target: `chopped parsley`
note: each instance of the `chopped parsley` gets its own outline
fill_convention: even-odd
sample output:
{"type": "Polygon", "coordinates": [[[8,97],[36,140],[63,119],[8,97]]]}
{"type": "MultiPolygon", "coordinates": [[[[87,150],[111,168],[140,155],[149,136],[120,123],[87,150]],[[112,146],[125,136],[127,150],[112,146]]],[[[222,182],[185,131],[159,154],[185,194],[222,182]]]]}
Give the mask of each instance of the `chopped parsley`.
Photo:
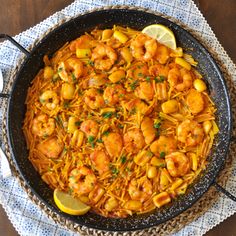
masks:
{"type": "Polygon", "coordinates": [[[118,124],[118,128],[122,129],[124,126],[122,124],[118,124]]]}
{"type": "Polygon", "coordinates": [[[130,84],[130,86],[131,90],[135,90],[138,85],[138,81],[136,80],[130,84]]]}
{"type": "Polygon", "coordinates": [[[141,77],[143,76],[143,73],[138,73],[138,76],[141,77]]]}
{"type": "Polygon", "coordinates": [[[146,81],[149,82],[151,82],[151,78],[148,76],[147,78],[146,76],[146,81]]]}
{"type": "Polygon", "coordinates": [[[111,118],[113,114],[113,112],[107,112],[102,114],[103,118],[111,118]]]}
{"type": "Polygon", "coordinates": [[[106,130],[108,131],[103,132],[103,134],[101,135],[108,136],[110,132],[111,131],[106,130]]]}
{"type": "Polygon", "coordinates": [[[117,168],[113,167],[112,169],[112,173],[115,175],[118,175],[119,171],[117,168]]]}
{"type": "Polygon", "coordinates": [[[90,60],[89,59],[88,63],[90,66],[94,66],[94,62],[90,60]]]}
{"type": "Polygon", "coordinates": [[[75,124],[77,126],[81,126],[79,125],[83,122],[81,121],[76,121],[75,124]]]}
{"type": "Polygon", "coordinates": [[[103,143],[103,140],[101,139],[97,139],[98,144],[99,143],[103,143]]]}
{"type": "Polygon", "coordinates": [[[73,72],[71,73],[73,82],[74,84],[77,80],[76,77],[73,72]]]}
{"type": "Polygon", "coordinates": [[[161,126],[161,122],[156,122],[158,123],[154,123],[154,128],[159,129],[161,126]]]}
{"type": "Polygon", "coordinates": [[[163,151],[161,152],[160,153],[160,158],[165,158],[166,153],[163,151]]]}
{"type": "Polygon", "coordinates": [[[63,67],[59,67],[58,70],[58,72],[61,72],[63,69],[63,67]]]}
{"type": "Polygon", "coordinates": [[[166,77],[161,75],[155,78],[154,79],[156,83],[161,83],[165,81],[166,79],[166,77]]]}
{"type": "Polygon", "coordinates": [[[126,156],[122,156],[121,159],[121,163],[124,164],[125,163],[127,159],[126,156]]]}
{"type": "Polygon", "coordinates": [[[160,129],[157,129],[156,134],[155,132],[156,137],[159,137],[160,135],[160,129]]]}
{"type": "Polygon", "coordinates": [[[63,129],[63,123],[60,116],[56,116],[55,119],[58,125],[62,127],[63,129]]]}
{"type": "Polygon", "coordinates": [[[92,147],[93,149],[95,146],[94,140],[95,140],[94,136],[88,136],[88,141],[89,143],[92,147]]]}
{"type": "Polygon", "coordinates": [[[162,168],[166,167],[166,165],[165,163],[162,164],[158,167],[164,167],[162,168]]]}

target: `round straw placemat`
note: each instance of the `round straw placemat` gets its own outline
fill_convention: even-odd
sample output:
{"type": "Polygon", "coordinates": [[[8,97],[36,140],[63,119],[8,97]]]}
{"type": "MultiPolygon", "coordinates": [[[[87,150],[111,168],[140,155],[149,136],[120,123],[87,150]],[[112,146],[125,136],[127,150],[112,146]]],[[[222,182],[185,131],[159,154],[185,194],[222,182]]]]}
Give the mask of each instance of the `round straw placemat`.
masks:
{"type": "MultiPolygon", "coordinates": [[[[152,236],[161,235],[168,235],[178,231],[185,226],[195,220],[209,209],[212,205],[219,198],[220,194],[214,187],[210,187],[208,191],[190,208],[171,220],[157,226],[142,230],[127,232],[110,232],[88,228],[84,226],[81,226],[73,222],[68,220],[52,211],[39,199],[32,192],[29,186],[24,181],[17,169],[16,164],[11,156],[11,154],[7,136],[7,100],[5,99],[2,103],[4,112],[3,117],[3,140],[5,147],[5,151],[13,174],[27,194],[33,203],[34,203],[50,218],[64,227],[75,232],[78,232],[82,235],[116,236],[123,235],[127,236],[132,235],[154,235],[152,236]]],[[[236,92],[234,82],[230,76],[227,67],[219,58],[217,53],[205,43],[203,39],[198,36],[195,32],[181,22],[174,18],[146,9],[140,7],[122,6],[107,6],[109,7],[97,8],[93,10],[85,12],[84,14],[99,10],[118,8],[127,9],[132,9],[145,11],[169,19],[188,31],[201,43],[208,49],[220,67],[220,68],[223,73],[226,80],[229,93],[231,100],[231,104],[235,104],[236,104],[236,92]]],[[[217,181],[221,186],[225,186],[232,171],[232,159],[236,152],[236,143],[231,143],[227,159],[225,165],[219,174],[217,181]]],[[[14,81],[20,67],[26,56],[22,56],[18,63],[18,66],[14,70],[4,91],[10,93],[14,81]]],[[[66,21],[62,20],[60,23],[51,28],[36,41],[31,47],[32,48],[44,37],[51,31],[66,21]]],[[[236,106],[232,105],[232,109],[233,117],[236,117],[236,106]]],[[[233,124],[233,136],[236,137],[236,128],[233,124]]],[[[226,54],[223,48],[221,53],[226,54]]],[[[71,18],[66,20],[70,20],[71,18]]]]}

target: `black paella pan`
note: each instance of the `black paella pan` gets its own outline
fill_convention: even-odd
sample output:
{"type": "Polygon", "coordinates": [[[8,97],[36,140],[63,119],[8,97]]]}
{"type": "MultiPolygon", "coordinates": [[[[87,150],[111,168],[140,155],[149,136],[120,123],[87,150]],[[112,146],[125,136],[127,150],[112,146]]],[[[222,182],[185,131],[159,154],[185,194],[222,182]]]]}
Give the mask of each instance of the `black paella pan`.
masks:
{"type": "MultiPolygon", "coordinates": [[[[16,43],[11,37],[2,34],[1,37],[7,38],[15,44],[27,56],[16,77],[13,87],[8,99],[7,122],[7,128],[9,144],[13,160],[20,174],[35,196],[50,209],[66,219],[79,224],[92,228],[111,231],[126,231],[142,229],[157,225],[171,219],[193,205],[208,189],[211,185],[215,185],[217,189],[222,191],[233,200],[236,201],[236,198],[230,194],[216,183],[215,180],[220,170],[223,166],[225,162],[230,141],[231,129],[231,113],[229,97],[224,79],[216,63],[207,50],[189,33],[181,27],[174,23],[157,15],[142,10],[115,8],[111,9],[99,10],[79,16],[63,24],[51,32],[37,44],[33,50],[29,52],[16,43]],[[55,205],[53,199],[53,191],[41,180],[40,176],[34,169],[31,163],[27,158],[28,152],[22,129],[22,126],[26,109],[24,102],[26,98],[28,87],[40,69],[44,66],[43,59],[44,55],[51,55],[67,42],[72,40],[78,37],[84,33],[92,30],[96,27],[103,28],[108,28],[114,25],[128,26],[140,30],[149,25],[159,23],[168,26],[174,33],[177,40],[177,45],[184,48],[199,62],[198,69],[204,76],[209,89],[210,95],[217,107],[216,120],[220,131],[216,138],[214,146],[208,159],[209,163],[206,169],[202,174],[188,190],[185,195],[160,210],[158,209],[150,213],[121,219],[107,218],[90,212],[82,216],[72,216],[62,213],[55,205]]],[[[5,94],[0,94],[2,98],[9,96],[5,94]]]]}

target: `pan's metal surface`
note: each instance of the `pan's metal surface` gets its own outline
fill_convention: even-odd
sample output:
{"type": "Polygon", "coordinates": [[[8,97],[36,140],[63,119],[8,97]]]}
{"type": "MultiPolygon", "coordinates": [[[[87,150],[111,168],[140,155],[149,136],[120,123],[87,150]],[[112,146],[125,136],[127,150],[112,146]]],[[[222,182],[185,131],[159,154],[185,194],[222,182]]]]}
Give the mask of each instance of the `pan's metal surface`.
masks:
{"type": "Polygon", "coordinates": [[[12,155],[20,173],[35,195],[51,209],[62,216],[79,224],[98,229],[114,231],[124,231],[142,229],[160,224],[174,217],[191,206],[195,202],[206,192],[215,179],[225,160],[229,144],[231,129],[231,116],[230,103],[224,79],[217,65],[209,53],[195,38],[182,28],[168,20],[150,13],[137,10],[115,9],[97,11],[80,16],[60,26],[45,37],[33,50],[31,54],[27,57],[18,74],[13,87],[9,101],[8,108],[8,134],[12,155]],[[23,137],[22,126],[26,109],[24,102],[26,98],[27,90],[30,85],[30,83],[37,73],[39,69],[43,67],[43,58],[44,54],[51,55],[62,46],[65,42],[70,41],[78,37],[85,32],[89,32],[96,27],[103,28],[111,27],[115,24],[118,25],[127,26],[141,30],[146,26],[154,23],[158,23],[166,25],[176,34],[177,44],[187,50],[199,62],[198,69],[203,74],[208,86],[211,96],[217,107],[217,121],[220,131],[212,151],[209,157],[209,163],[206,170],[183,197],[177,200],[165,207],[148,214],[130,217],[125,219],[113,219],[103,217],[91,212],[83,216],[70,216],[63,213],[58,210],[53,201],[53,192],[41,179],[39,175],[34,169],[27,157],[28,153],[25,141],[23,137]]]}

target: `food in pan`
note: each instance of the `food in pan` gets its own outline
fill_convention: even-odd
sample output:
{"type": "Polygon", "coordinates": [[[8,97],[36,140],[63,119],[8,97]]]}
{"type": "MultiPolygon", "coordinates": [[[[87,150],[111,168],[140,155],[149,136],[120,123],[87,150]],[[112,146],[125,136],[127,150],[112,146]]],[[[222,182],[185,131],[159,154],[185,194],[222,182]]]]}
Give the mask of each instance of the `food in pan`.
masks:
{"type": "Polygon", "coordinates": [[[164,26],[156,25],[167,33],[167,38],[152,34],[154,25],[141,31],[117,26],[106,30],[95,29],[64,45],[50,58],[44,57],[45,66],[37,75],[28,91],[26,103],[27,107],[23,128],[29,151],[29,159],[42,178],[54,190],[54,199],[60,209],[70,214],[83,214],[90,210],[107,217],[126,217],[133,214],[142,214],[164,206],[179,196],[185,193],[188,187],[206,166],[207,158],[218,130],[215,120],[215,106],[208,94],[206,85],[201,75],[196,69],[197,62],[189,55],[184,53],[182,48],[176,48],[175,39],[172,32],[164,26]],[[78,204],[82,207],[73,211],[73,204],[78,204]]]}

